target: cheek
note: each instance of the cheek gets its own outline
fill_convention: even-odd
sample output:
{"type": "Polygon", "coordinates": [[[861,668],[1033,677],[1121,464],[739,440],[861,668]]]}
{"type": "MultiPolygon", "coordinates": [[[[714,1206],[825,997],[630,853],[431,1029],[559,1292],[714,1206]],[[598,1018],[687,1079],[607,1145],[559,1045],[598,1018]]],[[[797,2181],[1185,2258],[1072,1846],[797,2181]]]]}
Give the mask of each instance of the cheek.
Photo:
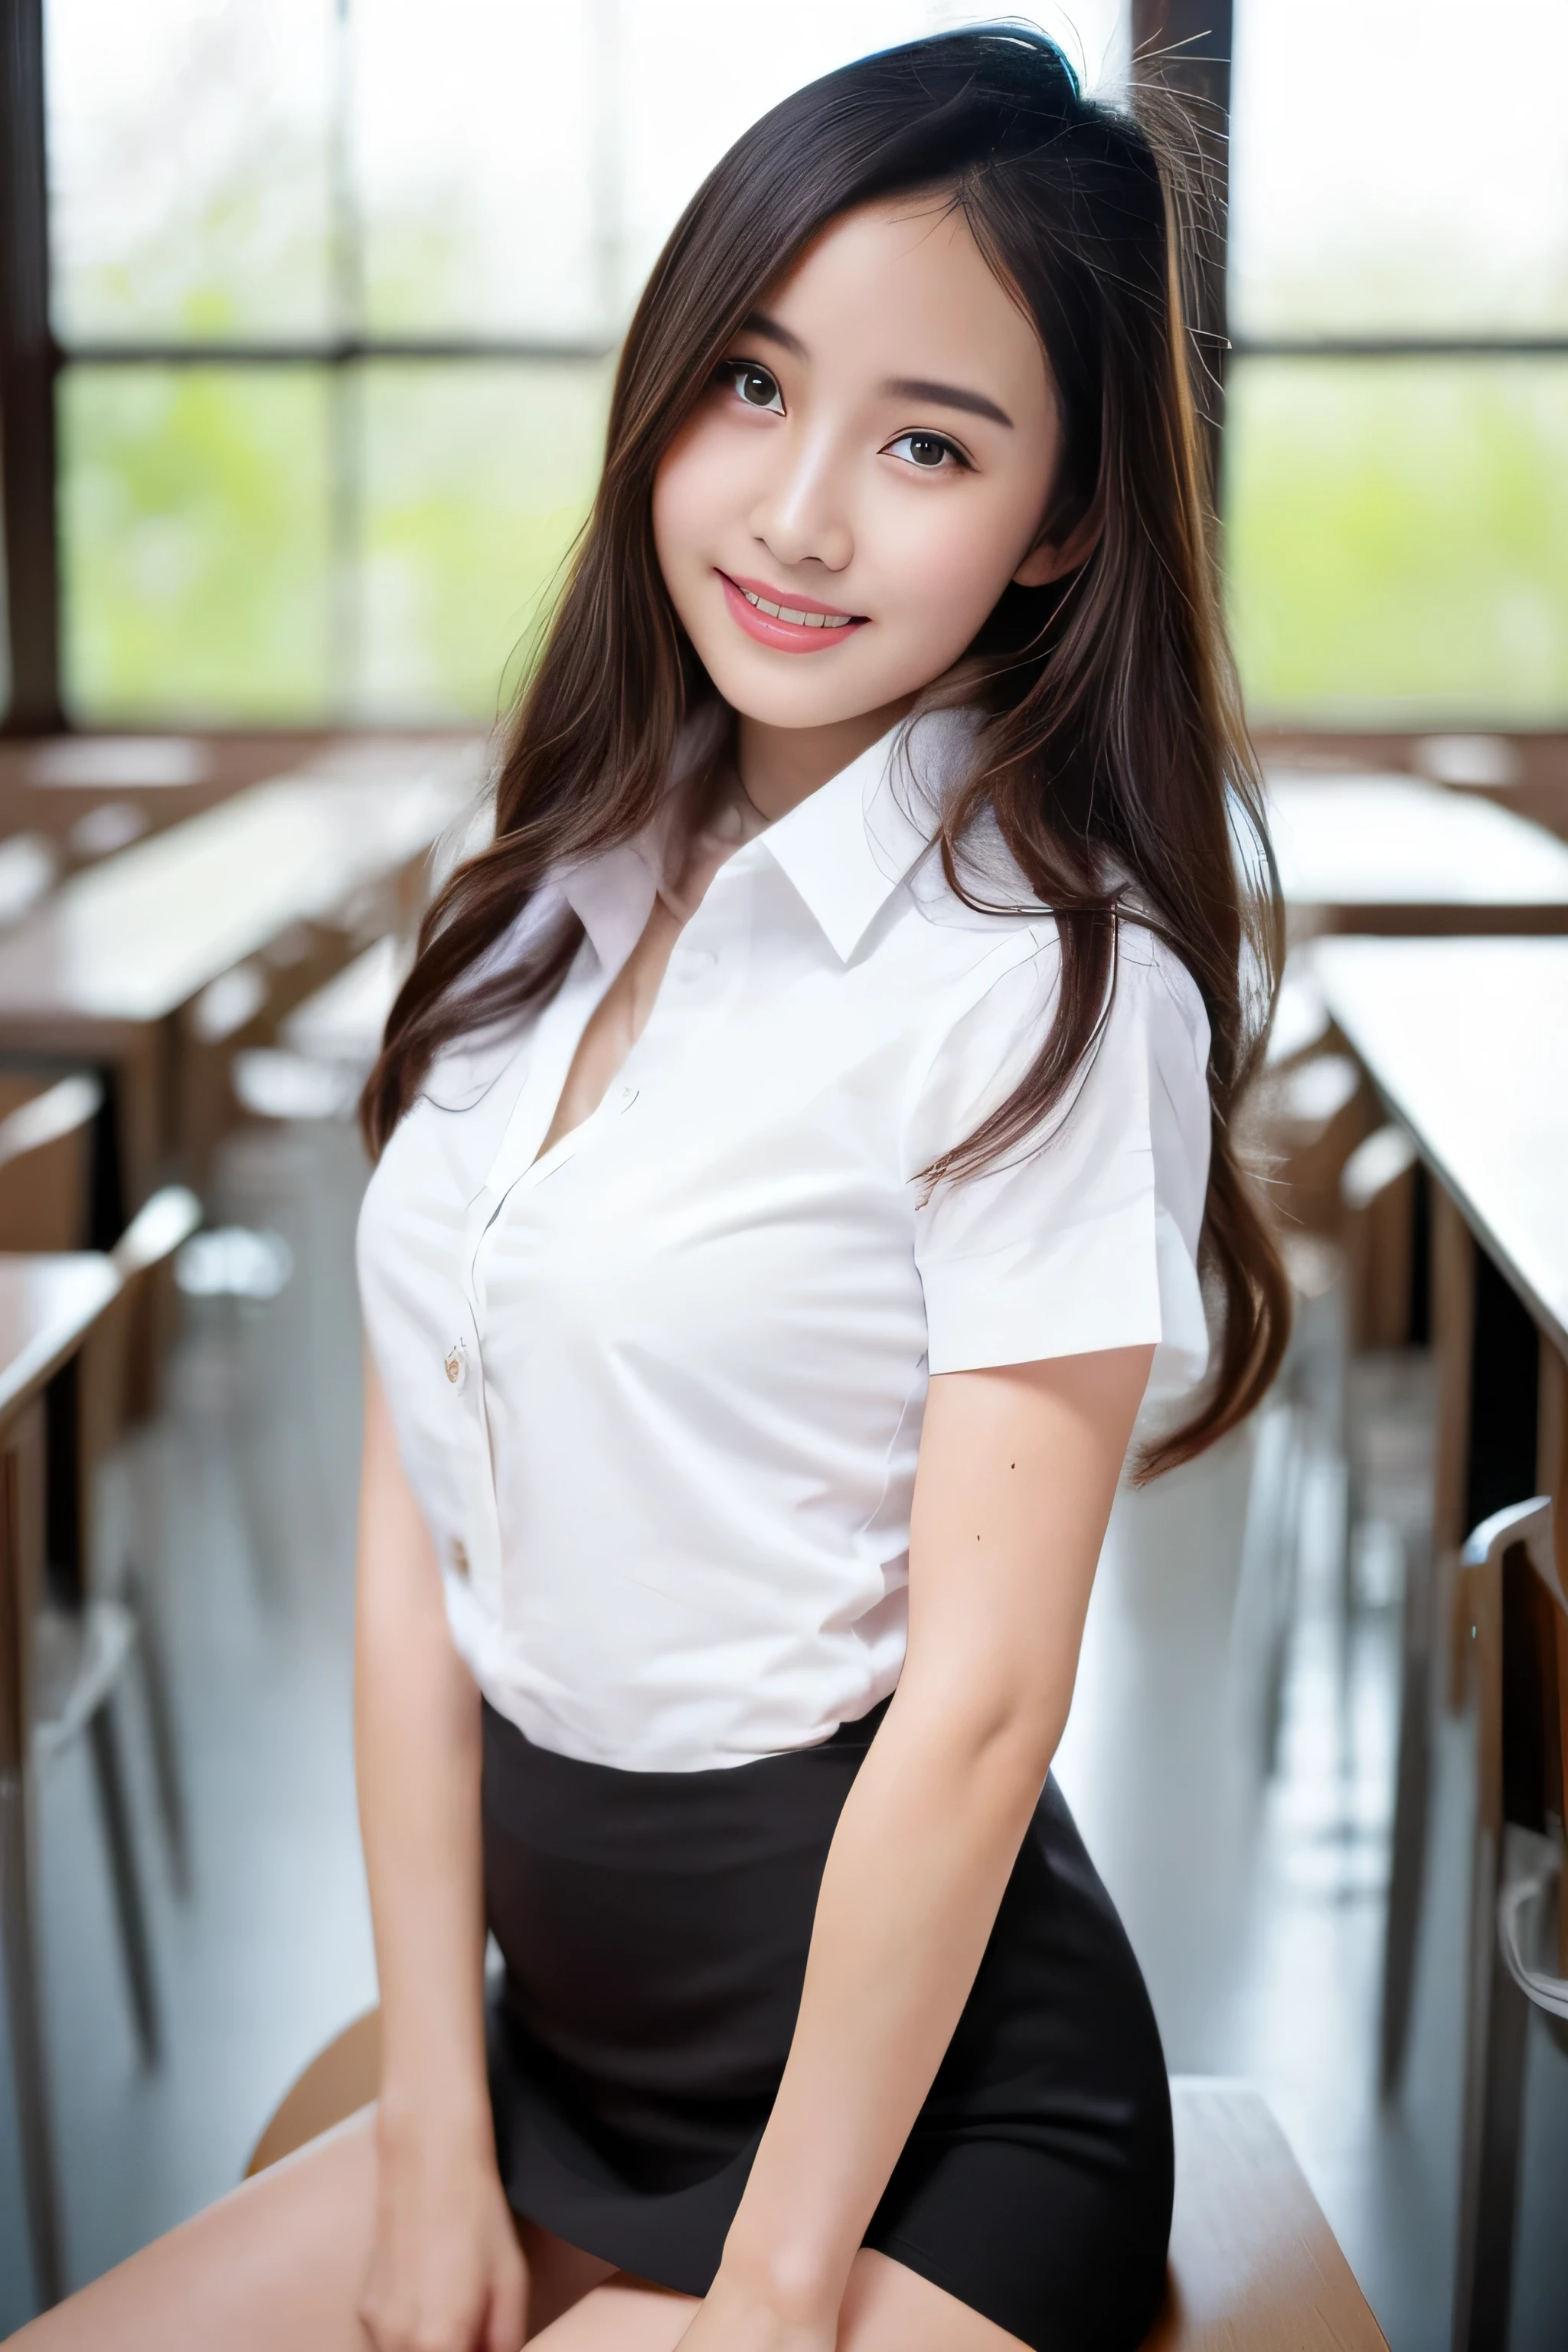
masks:
{"type": "Polygon", "coordinates": [[[932,637],[965,644],[994,607],[1025,553],[1029,541],[1019,522],[1019,501],[1009,493],[987,485],[975,495],[907,495],[891,502],[884,534],[888,580],[909,625],[932,637]]]}
{"type": "Polygon", "coordinates": [[[699,421],[669,449],[656,473],[652,503],[652,517],[657,551],[667,574],[707,569],[715,556],[715,536],[738,502],[744,500],[745,488],[731,436],[699,421]]]}

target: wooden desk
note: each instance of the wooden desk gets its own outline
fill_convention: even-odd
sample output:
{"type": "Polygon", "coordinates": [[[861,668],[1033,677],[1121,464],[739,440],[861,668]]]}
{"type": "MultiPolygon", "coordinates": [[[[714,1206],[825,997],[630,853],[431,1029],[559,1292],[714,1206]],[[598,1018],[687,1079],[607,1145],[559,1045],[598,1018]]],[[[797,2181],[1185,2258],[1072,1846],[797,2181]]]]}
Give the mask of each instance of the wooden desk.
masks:
{"type": "Polygon", "coordinates": [[[1271,831],[1292,930],[1301,937],[1321,932],[1420,934],[1504,931],[1568,933],[1568,843],[1483,799],[1395,775],[1329,775],[1270,765],[1268,774],[1271,831]]]}
{"type": "MultiPolygon", "coordinates": [[[[1311,968],[1333,1016],[1394,1117],[1408,1129],[1433,1179],[1432,1323],[1440,1389],[1433,1546],[1437,1570],[1449,1576],[1470,1528],[1536,1493],[1552,1496],[1560,1574],[1568,1571],[1568,938],[1326,940],[1311,950],[1311,968]]],[[[1500,1760],[1483,1752],[1478,1783],[1455,2344],[1470,2352],[1505,2341],[1525,2035],[1524,1999],[1505,1979],[1494,1953],[1503,1805],[1500,1760]]],[[[1425,1840],[1426,1685],[1406,1680],[1391,1887],[1389,1998],[1406,2002],[1425,1840]],[[1410,1923],[1399,1971],[1392,1967],[1395,1919],[1410,1923]],[[1418,1770],[1405,1769],[1413,1747],[1423,1758],[1418,1770]]],[[[1462,1671],[1470,1649],[1457,1616],[1450,1654],[1462,1671]]]]}
{"type": "Polygon", "coordinates": [[[1440,940],[1326,939],[1310,950],[1310,969],[1333,1016],[1395,1118],[1408,1128],[1429,1167],[1541,1328],[1568,1357],[1568,940],[1521,938],[1440,940]]]}
{"type": "Polygon", "coordinates": [[[258,785],[71,878],[35,914],[0,938],[0,1052],[75,1057],[114,1073],[127,1209],[139,1203],[170,1161],[200,1155],[188,1068],[193,1045],[228,1044],[267,998],[275,1015],[329,976],[363,940],[417,916],[425,853],[476,795],[482,773],[482,746],[467,742],[437,751],[400,752],[391,773],[364,772],[391,762],[391,754],[350,745],[335,757],[338,770],[258,785]],[[258,970],[247,1013],[229,1027],[176,1020],[203,992],[258,956],[286,954],[287,984],[258,970]]]}
{"type": "Polygon", "coordinates": [[[118,1292],[121,1283],[109,1258],[95,1254],[0,1257],[0,1934],[4,1940],[11,2051],[36,2290],[42,2302],[56,2301],[63,2287],[58,2208],[50,2138],[35,1925],[36,1855],[30,1732],[32,1632],[44,1571],[45,1422],[42,1392],[118,1292]]]}

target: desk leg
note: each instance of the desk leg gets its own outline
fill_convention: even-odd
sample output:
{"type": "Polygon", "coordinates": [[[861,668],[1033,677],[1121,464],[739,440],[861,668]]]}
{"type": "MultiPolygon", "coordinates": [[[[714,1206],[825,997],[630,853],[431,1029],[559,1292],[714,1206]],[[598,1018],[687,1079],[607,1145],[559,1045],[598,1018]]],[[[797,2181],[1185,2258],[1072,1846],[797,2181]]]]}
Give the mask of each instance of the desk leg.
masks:
{"type": "Polygon", "coordinates": [[[1432,1184],[1431,1285],[1432,1338],[1438,1381],[1433,1505],[1432,1560],[1435,1589],[1450,1601],[1448,1703],[1455,1712],[1463,1706],[1469,1651],[1467,1622],[1463,1622],[1456,1571],[1459,1551],[1469,1530],[1465,1513],[1468,1483],[1471,1383],[1475,1323],[1475,1244],[1462,1216],[1445,1187],[1432,1184]]]}
{"type": "Polygon", "coordinates": [[[1431,1331],[1436,1368],[1436,1419],[1431,1538],[1428,1547],[1406,1546],[1402,1633],[1399,1733],[1381,2007],[1379,2072],[1383,2096],[1393,2097],[1402,2078],[1419,1937],[1429,1804],[1431,1683],[1434,1668],[1433,1634],[1445,1591],[1454,1599],[1449,1638],[1449,1705],[1457,1709],[1463,1702],[1468,1653],[1468,1630],[1459,1622],[1455,1567],[1465,1537],[1475,1318],[1475,1244],[1461,1214],[1444,1188],[1431,1187],[1431,1331]]]}
{"type": "Polygon", "coordinates": [[[1432,1678],[1434,1610],[1432,1546],[1416,1537],[1405,1539],[1395,1793],[1384,1943],[1380,2035],[1380,2085],[1384,2097],[1393,2097],[1401,2081],[1408,2034],[1424,1887],[1430,1799],[1432,1678]]]}
{"type": "Polygon", "coordinates": [[[1504,1845],[1502,1682],[1504,1599],[1501,1572],[1473,1570],[1462,1576],[1463,1611],[1475,1665],[1479,1768],[1469,1916],[1463,2115],[1453,2339],[1454,2352],[1507,2352],[1519,2144],[1527,2045],[1528,2004],[1498,1955],[1497,1912],[1504,1845]]]}
{"type": "MultiPolygon", "coordinates": [[[[1564,1591],[1568,1592],[1568,1361],[1543,1333],[1540,1345],[1537,1490],[1553,1499],[1552,1532],[1557,1568],[1564,1591]]],[[[1559,1616],[1555,1626],[1560,1753],[1568,1784],[1568,1622],[1559,1616]]],[[[1568,1977],[1568,1866],[1559,1873],[1558,1925],[1558,1972],[1568,1977]]]]}
{"type": "Polygon", "coordinates": [[[29,1668],[33,1619],[38,1598],[43,1549],[42,1409],[36,1404],[7,1434],[0,1449],[0,1920],[8,1997],[10,2042],[37,2299],[45,2307],[59,2300],[64,2284],[47,2084],[34,1911],[35,1878],[34,1790],[30,1759],[29,1668]]]}

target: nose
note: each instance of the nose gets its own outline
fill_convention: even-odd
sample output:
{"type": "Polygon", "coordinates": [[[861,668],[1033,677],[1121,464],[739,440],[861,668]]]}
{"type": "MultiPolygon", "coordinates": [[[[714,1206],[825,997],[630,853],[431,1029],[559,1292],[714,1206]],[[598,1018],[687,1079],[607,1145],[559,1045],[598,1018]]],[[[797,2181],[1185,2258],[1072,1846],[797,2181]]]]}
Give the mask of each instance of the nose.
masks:
{"type": "Polygon", "coordinates": [[[752,531],[781,565],[795,566],[816,562],[831,572],[846,569],[855,550],[847,491],[826,435],[806,436],[777,436],[777,467],[748,518],[752,531]]]}

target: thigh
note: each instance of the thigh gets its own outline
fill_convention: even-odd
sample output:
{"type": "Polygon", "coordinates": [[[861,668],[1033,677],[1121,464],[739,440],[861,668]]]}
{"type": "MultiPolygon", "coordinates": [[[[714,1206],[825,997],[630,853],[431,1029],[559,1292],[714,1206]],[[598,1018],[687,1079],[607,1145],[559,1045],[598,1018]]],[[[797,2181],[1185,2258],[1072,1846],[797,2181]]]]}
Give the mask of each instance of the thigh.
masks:
{"type": "Polygon", "coordinates": [[[10,2342],[24,2352],[169,2352],[173,2346],[221,2346],[224,2352],[368,2352],[369,2340],[355,2314],[374,2231],[375,2180],[373,2117],[358,2116],[208,2208],[25,2327],[10,2342]]]}
{"type": "Polygon", "coordinates": [[[514,2218],[528,2272],[528,2340],[531,2342],[587,2294],[615,2274],[615,2264],[586,2253],[552,2232],[519,2216],[514,2218]]]}
{"type": "MultiPolygon", "coordinates": [[[[1025,2352],[1019,2341],[964,2304],[889,2256],[864,2248],[856,2258],[841,2310],[837,2352],[1025,2352]]],[[[540,2352],[675,2352],[698,2306],[694,2299],[618,2275],[584,2297],[556,2323],[531,2341],[540,2352]]]]}

